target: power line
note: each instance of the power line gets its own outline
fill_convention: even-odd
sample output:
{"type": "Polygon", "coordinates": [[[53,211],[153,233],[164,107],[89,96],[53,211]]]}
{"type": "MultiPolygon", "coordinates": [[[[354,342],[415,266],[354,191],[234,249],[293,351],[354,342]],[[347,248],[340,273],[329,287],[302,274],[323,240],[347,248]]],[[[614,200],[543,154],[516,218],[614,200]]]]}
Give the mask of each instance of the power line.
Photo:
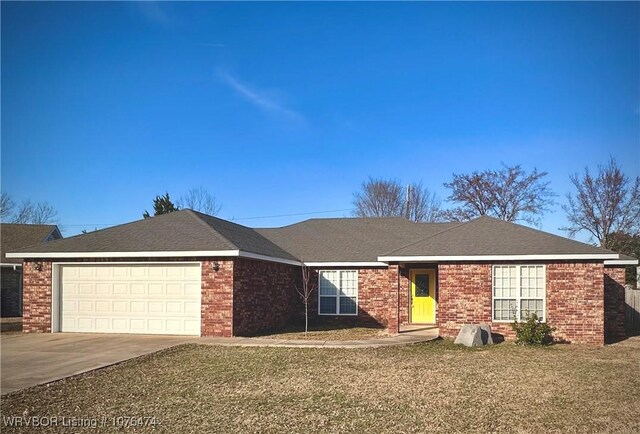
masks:
{"type": "Polygon", "coordinates": [[[282,217],[299,216],[306,215],[323,214],[339,212],[349,211],[353,210],[350,208],[348,209],[340,209],[336,210],[324,211],[309,212],[301,213],[283,214],[279,215],[259,216],[251,217],[231,218],[231,220],[247,220],[256,219],[273,218],[282,217]]]}

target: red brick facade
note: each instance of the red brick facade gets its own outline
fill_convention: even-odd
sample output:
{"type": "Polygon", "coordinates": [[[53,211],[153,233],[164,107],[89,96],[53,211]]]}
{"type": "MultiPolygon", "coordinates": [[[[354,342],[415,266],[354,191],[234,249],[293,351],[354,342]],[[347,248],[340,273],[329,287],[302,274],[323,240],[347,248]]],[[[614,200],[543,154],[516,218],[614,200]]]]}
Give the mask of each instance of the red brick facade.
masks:
{"type": "MultiPolygon", "coordinates": [[[[491,323],[491,306],[492,298],[491,293],[492,289],[491,282],[491,264],[449,263],[451,264],[439,264],[437,273],[438,287],[437,309],[436,318],[441,336],[448,337],[455,337],[459,331],[461,326],[465,324],[491,323]]],[[[494,326],[499,329],[498,334],[503,332],[501,323],[494,326]]]]}
{"type": "MultiPolygon", "coordinates": [[[[300,280],[300,268],[291,265],[238,258],[174,258],[173,261],[201,261],[202,267],[201,334],[207,336],[252,335],[264,330],[280,327],[302,315],[303,307],[299,296],[295,291],[295,282],[300,280]]],[[[596,262],[568,263],[546,263],[546,304],[547,322],[557,329],[554,336],[565,341],[595,344],[603,344],[605,339],[618,339],[624,336],[623,293],[624,267],[606,267],[596,262]]],[[[464,323],[490,323],[495,332],[509,337],[513,336],[509,323],[492,322],[492,263],[447,263],[437,265],[437,324],[443,337],[454,337],[464,323]]],[[[392,334],[398,332],[399,324],[410,322],[409,266],[392,265],[384,268],[359,268],[358,273],[358,316],[317,316],[317,288],[310,302],[309,309],[312,320],[331,320],[346,324],[387,327],[392,334]]],[[[24,262],[24,288],[23,331],[28,332],[51,332],[52,265],[50,261],[37,261],[24,262]]],[[[317,270],[312,270],[312,284],[317,285],[317,270]]],[[[121,263],[127,259],[112,259],[121,263]]],[[[158,261],[169,261],[164,257],[158,261]]]]}
{"type": "Polygon", "coordinates": [[[51,332],[52,275],[51,261],[43,261],[37,262],[25,261],[23,265],[23,332],[27,333],[38,332],[51,332]]]}
{"type": "Polygon", "coordinates": [[[557,329],[554,334],[555,339],[561,339],[571,342],[604,345],[604,268],[602,263],[559,263],[547,265],[546,282],[546,294],[547,322],[557,329]]]}
{"type": "MultiPolygon", "coordinates": [[[[547,263],[546,268],[546,306],[547,322],[557,329],[553,335],[559,339],[577,343],[604,344],[604,271],[602,263],[547,263]]],[[[438,265],[439,293],[437,318],[441,336],[455,337],[462,324],[483,323],[491,324],[493,331],[509,338],[514,336],[509,323],[492,321],[492,264],[451,263],[438,265]]]]}
{"type": "Polygon", "coordinates": [[[294,286],[299,283],[301,271],[299,267],[280,263],[243,259],[234,260],[233,279],[233,334],[242,336],[253,335],[261,331],[282,327],[303,313],[303,305],[301,299],[294,286]]]}
{"type": "MultiPolygon", "coordinates": [[[[227,258],[152,258],[148,261],[172,262],[177,261],[201,261],[202,296],[201,301],[201,336],[228,336],[254,333],[260,329],[275,327],[283,324],[283,318],[288,317],[289,307],[283,309],[279,304],[279,299],[271,292],[268,300],[264,299],[257,303],[252,293],[256,291],[262,295],[271,290],[271,283],[275,284],[275,292],[282,291],[294,277],[297,267],[281,264],[240,259],[231,260],[227,258]],[[254,269],[254,275],[250,277],[249,269],[254,269]],[[239,307],[234,309],[234,303],[239,303],[239,307]],[[269,319],[269,313],[275,314],[269,319]]],[[[51,332],[52,280],[52,263],[47,260],[32,260],[24,262],[23,317],[23,332],[51,332]]],[[[143,262],[135,259],[126,258],[113,260],[95,259],[73,259],[68,262],[143,262]]]]}
{"type": "Polygon", "coordinates": [[[201,336],[208,336],[231,337],[233,334],[233,298],[234,290],[233,286],[234,278],[234,260],[217,260],[209,258],[202,260],[201,274],[202,286],[201,313],[201,336]]]}
{"type": "MultiPolygon", "coordinates": [[[[358,268],[358,316],[348,316],[318,315],[318,268],[311,271],[311,282],[316,288],[312,295],[309,305],[309,315],[317,321],[357,326],[368,326],[388,328],[392,333],[397,333],[398,327],[398,289],[399,272],[397,265],[382,268],[358,268]]],[[[341,267],[346,270],[352,270],[354,267],[341,267]]],[[[332,270],[341,268],[332,266],[332,270]]]]}
{"type": "Polygon", "coordinates": [[[625,317],[625,266],[605,266],[604,273],[604,292],[605,338],[606,342],[614,342],[625,338],[626,334],[624,321],[625,317]]]}

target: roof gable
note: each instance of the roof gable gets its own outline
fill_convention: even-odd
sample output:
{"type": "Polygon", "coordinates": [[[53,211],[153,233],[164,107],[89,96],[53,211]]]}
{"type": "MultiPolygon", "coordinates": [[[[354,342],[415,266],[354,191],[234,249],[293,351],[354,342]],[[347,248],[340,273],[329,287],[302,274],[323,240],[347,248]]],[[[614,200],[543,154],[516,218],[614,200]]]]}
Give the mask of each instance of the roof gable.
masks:
{"type": "Polygon", "coordinates": [[[36,245],[43,242],[48,238],[61,238],[61,235],[56,225],[13,224],[9,223],[0,223],[0,263],[20,264],[22,261],[17,258],[7,258],[6,253],[11,251],[30,246],[36,245]]]}

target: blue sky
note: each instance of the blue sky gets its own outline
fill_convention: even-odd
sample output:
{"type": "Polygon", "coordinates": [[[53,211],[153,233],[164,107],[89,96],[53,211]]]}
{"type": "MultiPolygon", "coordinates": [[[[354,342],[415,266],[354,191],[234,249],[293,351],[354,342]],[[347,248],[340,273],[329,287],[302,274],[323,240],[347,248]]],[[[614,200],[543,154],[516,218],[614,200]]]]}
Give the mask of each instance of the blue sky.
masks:
{"type": "MultiPolygon", "coordinates": [[[[254,3],[2,2],[2,189],[17,199],[47,200],[57,208],[65,234],[139,219],[155,195],[168,191],[175,198],[194,186],[204,186],[224,204],[220,216],[251,226],[285,225],[313,215],[246,219],[252,217],[340,210],[315,216],[349,216],[353,193],[368,176],[399,178],[402,182],[421,181],[445,199],[447,192],[442,185],[454,174],[499,167],[502,162],[546,171],[561,204],[571,187],[568,174],[605,162],[612,154],[630,177],[640,175],[640,3],[254,3]]],[[[544,217],[542,228],[555,233],[566,221],[559,205],[544,217]]]]}

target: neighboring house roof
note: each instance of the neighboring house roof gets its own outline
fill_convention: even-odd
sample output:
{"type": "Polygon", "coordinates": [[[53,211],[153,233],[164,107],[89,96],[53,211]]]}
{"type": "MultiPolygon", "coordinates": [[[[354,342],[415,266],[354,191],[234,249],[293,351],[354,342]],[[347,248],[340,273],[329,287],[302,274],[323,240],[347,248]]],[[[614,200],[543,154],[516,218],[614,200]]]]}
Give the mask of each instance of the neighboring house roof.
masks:
{"type": "Polygon", "coordinates": [[[185,256],[185,252],[194,255],[211,255],[216,254],[232,256],[239,256],[234,253],[239,251],[289,260],[296,260],[291,255],[259,234],[253,229],[214,217],[190,210],[179,211],[79,235],[24,249],[18,249],[15,253],[29,253],[36,257],[40,254],[59,253],[61,258],[66,254],[77,254],[81,257],[87,253],[94,253],[90,256],[128,256],[133,252],[138,256],[171,256],[172,252],[179,256],[185,256]]]}
{"type": "Polygon", "coordinates": [[[344,218],[312,219],[284,227],[255,229],[190,210],[183,210],[113,227],[32,247],[17,250],[16,257],[150,257],[241,256],[295,263],[347,265],[377,265],[382,261],[461,260],[498,260],[507,256],[516,259],[595,259],[620,260],[620,255],[614,252],[523,226],[488,217],[481,217],[465,223],[415,223],[402,218],[344,218]]]}
{"type": "Polygon", "coordinates": [[[5,253],[29,246],[35,245],[47,241],[61,238],[62,236],[56,225],[13,224],[9,223],[0,223],[0,263],[5,264],[21,264],[22,260],[18,258],[7,258],[5,253]]]}

